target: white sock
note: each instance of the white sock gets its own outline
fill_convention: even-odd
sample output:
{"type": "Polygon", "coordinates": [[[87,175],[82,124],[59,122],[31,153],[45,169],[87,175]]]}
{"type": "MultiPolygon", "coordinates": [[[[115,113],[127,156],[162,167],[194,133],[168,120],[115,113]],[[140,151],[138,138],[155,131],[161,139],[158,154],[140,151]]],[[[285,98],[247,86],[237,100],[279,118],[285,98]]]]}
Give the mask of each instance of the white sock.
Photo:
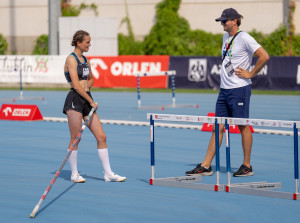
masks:
{"type": "Polygon", "coordinates": [[[201,164],[201,166],[208,170],[209,168],[210,167],[206,167],[201,164]]]}
{"type": "Polygon", "coordinates": [[[101,161],[104,171],[105,174],[113,173],[112,172],[110,165],[109,159],[108,148],[103,148],[105,149],[98,149],[98,155],[101,161]]]}
{"type": "MultiPolygon", "coordinates": [[[[73,175],[77,173],[78,173],[77,166],[77,150],[73,150],[70,156],[69,157],[69,163],[71,168],[72,174],[73,175]]],[[[68,151],[70,151],[69,149],[68,151]]]]}

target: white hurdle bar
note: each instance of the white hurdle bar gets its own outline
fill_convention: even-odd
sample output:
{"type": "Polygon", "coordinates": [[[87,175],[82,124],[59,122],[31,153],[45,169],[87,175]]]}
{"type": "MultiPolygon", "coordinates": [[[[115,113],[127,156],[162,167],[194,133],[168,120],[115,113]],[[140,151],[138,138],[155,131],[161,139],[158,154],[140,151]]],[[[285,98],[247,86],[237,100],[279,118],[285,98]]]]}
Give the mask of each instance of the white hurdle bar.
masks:
{"type": "Polygon", "coordinates": [[[220,185],[220,178],[219,145],[219,124],[223,119],[219,117],[199,116],[176,115],[154,114],[147,114],[147,119],[150,119],[150,140],[151,162],[151,172],[150,185],[155,185],[177,187],[195,189],[215,191],[225,191],[225,185],[220,185]],[[216,146],[216,183],[214,186],[213,184],[195,183],[201,181],[202,177],[188,176],[181,177],[161,178],[155,178],[155,145],[154,128],[155,126],[154,121],[174,121],[185,122],[204,123],[215,124],[216,132],[216,142],[215,140],[216,146]]]}
{"type": "Polygon", "coordinates": [[[182,108],[194,107],[198,108],[199,106],[200,105],[186,104],[176,104],[175,87],[175,79],[176,71],[174,70],[169,70],[171,71],[152,72],[141,72],[133,74],[137,77],[137,92],[138,108],[149,109],[160,109],[176,107],[184,107],[182,108]],[[141,103],[140,83],[140,77],[162,76],[163,76],[167,75],[165,76],[171,76],[171,80],[172,98],[172,104],[170,105],[165,105],[147,106],[142,106],[141,103]]]}
{"type": "Polygon", "coordinates": [[[150,140],[151,162],[151,173],[150,184],[153,185],[167,186],[215,191],[223,191],[227,192],[260,196],[285,199],[300,200],[299,185],[299,171],[298,148],[299,150],[298,141],[298,130],[300,127],[300,121],[265,120],[261,119],[224,118],[219,117],[199,116],[182,115],[160,114],[147,113],[147,119],[150,119],[150,140]],[[266,181],[260,182],[241,183],[231,184],[230,150],[229,125],[261,126],[270,127],[289,128],[293,128],[294,148],[294,169],[295,189],[295,193],[278,191],[272,191],[272,189],[278,189],[282,187],[281,182],[270,183],[266,181]],[[201,178],[193,177],[179,177],[159,178],[155,178],[155,155],[154,122],[157,121],[186,122],[202,123],[215,124],[215,129],[216,139],[215,143],[216,147],[216,185],[198,183],[193,183],[201,181],[201,178]],[[220,171],[219,142],[218,144],[219,136],[219,124],[225,124],[226,152],[227,180],[227,185],[220,184],[220,171]]]}
{"type": "Polygon", "coordinates": [[[44,100],[44,97],[40,96],[23,96],[23,84],[22,77],[23,77],[22,73],[22,69],[20,69],[20,96],[15,98],[13,98],[13,102],[15,102],[15,100],[44,100]]]}
{"type": "Polygon", "coordinates": [[[27,97],[23,96],[23,90],[22,73],[22,69],[20,69],[20,76],[19,74],[20,80],[20,95],[19,97],[11,98],[0,98],[0,102],[15,102],[17,100],[44,100],[44,97],[35,96],[29,97],[27,97]]]}
{"type": "Polygon", "coordinates": [[[252,195],[270,197],[286,199],[300,200],[299,187],[299,173],[298,150],[298,128],[300,128],[300,122],[294,121],[271,120],[253,119],[229,118],[222,118],[222,123],[225,124],[226,150],[227,181],[227,186],[226,184],[225,191],[227,192],[252,195]],[[295,192],[293,193],[278,191],[273,191],[270,189],[279,189],[282,185],[278,182],[274,183],[264,182],[253,182],[238,184],[232,184],[230,179],[231,175],[230,158],[230,151],[229,128],[229,124],[238,125],[249,126],[257,126],[289,128],[293,128],[294,144],[294,170],[295,188],[295,192]]]}
{"type": "MultiPolygon", "coordinates": [[[[172,101],[175,106],[176,101],[175,94],[175,79],[176,71],[174,70],[170,71],[166,71],[156,72],[143,72],[137,73],[135,74],[137,78],[137,94],[138,104],[138,108],[141,108],[141,102],[140,85],[140,77],[153,76],[162,76],[166,75],[167,76],[171,76],[172,78],[172,101]]],[[[149,108],[152,108],[154,106],[149,106],[149,108]]],[[[160,108],[163,106],[156,106],[160,108]]]]}

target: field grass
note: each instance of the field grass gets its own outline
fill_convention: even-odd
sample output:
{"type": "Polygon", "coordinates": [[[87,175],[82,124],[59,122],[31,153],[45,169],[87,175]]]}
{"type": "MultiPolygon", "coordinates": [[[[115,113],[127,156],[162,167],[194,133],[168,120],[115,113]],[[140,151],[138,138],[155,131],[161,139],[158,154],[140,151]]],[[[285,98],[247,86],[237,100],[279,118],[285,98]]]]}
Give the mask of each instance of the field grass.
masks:
{"type": "MultiPolygon", "coordinates": [[[[300,95],[300,90],[298,91],[289,91],[261,90],[252,90],[252,94],[267,95],[300,95]]],[[[178,88],[177,90],[176,88],[176,93],[183,93],[214,94],[218,94],[219,90],[205,89],[182,89],[178,88]]],[[[137,92],[136,88],[93,88],[93,91],[116,92],[137,92]]],[[[31,90],[42,91],[67,91],[70,89],[69,88],[43,87],[45,88],[39,87],[28,87],[22,90],[27,91],[31,90]]],[[[141,92],[151,92],[166,93],[170,93],[172,89],[141,89],[141,92]]],[[[0,91],[3,90],[17,90],[18,92],[19,88],[17,87],[0,87],[0,91]]]]}

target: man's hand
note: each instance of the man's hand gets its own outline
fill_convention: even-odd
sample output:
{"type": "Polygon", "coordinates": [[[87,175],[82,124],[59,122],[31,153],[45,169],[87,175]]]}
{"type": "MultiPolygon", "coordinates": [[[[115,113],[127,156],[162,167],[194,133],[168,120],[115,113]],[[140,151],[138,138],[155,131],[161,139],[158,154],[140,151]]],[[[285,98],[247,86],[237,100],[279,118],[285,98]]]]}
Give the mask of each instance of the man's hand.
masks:
{"type": "Polygon", "coordinates": [[[237,67],[235,71],[235,73],[238,77],[247,79],[251,79],[252,78],[259,73],[259,72],[264,66],[269,59],[270,59],[268,53],[264,50],[265,49],[261,47],[255,51],[254,55],[258,57],[258,59],[255,66],[254,67],[251,72],[248,71],[240,67],[237,67]]]}
{"type": "Polygon", "coordinates": [[[244,69],[240,67],[237,67],[235,71],[235,75],[236,75],[241,78],[250,79],[252,78],[252,76],[249,71],[244,69]]]}

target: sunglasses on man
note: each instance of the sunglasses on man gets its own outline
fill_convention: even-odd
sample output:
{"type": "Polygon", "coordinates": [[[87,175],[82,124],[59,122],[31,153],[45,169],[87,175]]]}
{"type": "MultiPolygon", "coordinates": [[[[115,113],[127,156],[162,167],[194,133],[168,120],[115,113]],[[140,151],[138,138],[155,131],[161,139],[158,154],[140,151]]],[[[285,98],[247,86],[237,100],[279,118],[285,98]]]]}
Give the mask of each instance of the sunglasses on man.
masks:
{"type": "Polygon", "coordinates": [[[234,19],[228,19],[224,20],[221,20],[221,23],[226,24],[228,20],[229,21],[232,21],[234,19]]]}

